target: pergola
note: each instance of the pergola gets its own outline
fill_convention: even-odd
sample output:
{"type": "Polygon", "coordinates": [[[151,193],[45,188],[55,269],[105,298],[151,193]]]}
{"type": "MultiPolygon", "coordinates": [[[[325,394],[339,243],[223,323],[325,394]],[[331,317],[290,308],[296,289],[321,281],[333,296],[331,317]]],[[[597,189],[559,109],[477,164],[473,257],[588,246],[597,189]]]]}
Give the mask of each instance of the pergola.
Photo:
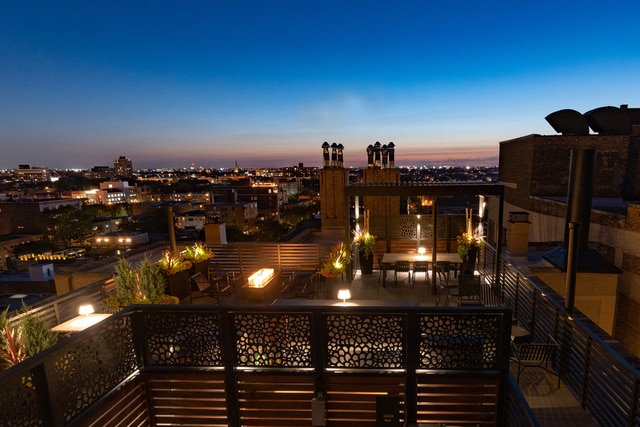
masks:
{"type": "MultiPolygon", "coordinates": [[[[435,230],[437,223],[437,198],[447,196],[473,196],[480,195],[497,196],[499,200],[498,226],[496,228],[496,254],[502,254],[502,228],[504,203],[504,185],[495,183],[477,183],[473,182],[463,183],[418,183],[414,182],[404,183],[376,182],[372,183],[360,183],[350,184],[344,187],[345,207],[345,218],[350,218],[350,198],[364,196],[391,196],[410,197],[425,196],[433,198],[432,221],[435,230]]],[[[436,233],[433,233],[433,253],[432,258],[434,265],[437,261],[437,254],[436,233]]],[[[494,283],[499,284],[499,266],[497,256],[494,267],[495,274],[494,283]]],[[[345,225],[345,242],[350,243],[350,229],[348,221],[345,225]]]]}

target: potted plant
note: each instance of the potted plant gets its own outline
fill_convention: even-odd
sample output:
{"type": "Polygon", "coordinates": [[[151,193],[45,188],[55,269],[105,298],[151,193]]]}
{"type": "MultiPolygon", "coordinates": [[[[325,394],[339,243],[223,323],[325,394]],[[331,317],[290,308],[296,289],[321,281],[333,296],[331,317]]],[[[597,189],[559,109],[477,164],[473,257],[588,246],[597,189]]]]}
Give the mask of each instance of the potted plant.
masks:
{"type": "Polygon", "coordinates": [[[185,298],[190,295],[191,289],[189,279],[189,271],[192,267],[192,263],[186,259],[182,253],[168,250],[162,252],[162,256],[158,263],[159,268],[166,280],[166,293],[177,297],[181,299],[185,298]]]}
{"type": "Polygon", "coordinates": [[[361,272],[363,274],[373,274],[373,264],[376,238],[366,230],[365,231],[355,232],[355,236],[352,244],[357,248],[359,257],[361,272]]]}
{"type": "Polygon", "coordinates": [[[209,260],[215,256],[214,252],[205,244],[201,242],[197,242],[192,246],[186,247],[182,253],[186,260],[192,263],[193,273],[201,273],[206,276],[208,274],[209,260]]]}
{"type": "Polygon", "coordinates": [[[165,304],[172,303],[176,304],[180,301],[174,296],[165,294],[166,280],[158,264],[154,263],[146,256],[140,263],[137,268],[133,268],[129,262],[125,259],[121,257],[114,276],[115,290],[106,299],[104,302],[106,310],[115,310],[133,304],[165,304]]]}
{"type": "Polygon", "coordinates": [[[336,278],[341,276],[349,262],[349,258],[345,247],[343,243],[336,244],[320,267],[320,272],[323,277],[330,278],[336,278]]]}
{"type": "Polygon", "coordinates": [[[473,216],[472,209],[468,208],[465,212],[466,231],[461,235],[457,237],[457,250],[462,262],[461,263],[461,275],[474,275],[478,248],[482,245],[483,241],[480,237],[475,236],[473,230],[473,216]]]}
{"type": "Polygon", "coordinates": [[[22,310],[25,314],[16,325],[10,327],[7,315],[8,308],[0,313],[0,368],[4,369],[15,365],[57,343],[58,339],[57,335],[52,331],[48,323],[42,318],[37,315],[30,313],[27,306],[23,305],[22,310]]]}
{"type": "Polygon", "coordinates": [[[474,274],[478,248],[482,243],[481,239],[465,232],[461,235],[457,237],[457,250],[462,262],[461,263],[461,274],[466,275],[472,275],[474,274]]]}

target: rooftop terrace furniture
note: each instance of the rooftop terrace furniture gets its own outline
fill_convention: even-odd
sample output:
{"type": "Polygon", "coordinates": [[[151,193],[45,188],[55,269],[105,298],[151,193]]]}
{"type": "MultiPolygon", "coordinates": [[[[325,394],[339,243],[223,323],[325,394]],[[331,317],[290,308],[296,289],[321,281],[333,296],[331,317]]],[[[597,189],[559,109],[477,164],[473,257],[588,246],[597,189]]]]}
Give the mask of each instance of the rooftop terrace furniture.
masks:
{"type": "Polygon", "coordinates": [[[428,261],[415,261],[413,271],[413,283],[415,283],[417,273],[423,273],[424,275],[424,282],[425,286],[428,282],[429,276],[429,265],[428,261]]]}
{"type": "Polygon", "coordinates": [[[517,376],[516,380],[519,385],[520,373],[527,368],[540,368],[557,376],[557,387],[560,388],[560,374],[553,369],[554,358],[559,348],[559,345],[550,334],[547,337],[547,343],[530,343],[518,344],[512,343],[512,353],[511,360],[517,363],[517,376]]]}
{"type": "Polygon", "coordinates": [[[318,271],[293,271],[288,274],[284,275],[283,286],[283,295],[287,298],[313,298],[317,297],[318,291],[318,271]]]}
{"type": "Polygon", "coordinates": [[[394,274],[395,284],[397,287],[398,283],[398,273],[406,273],[409,283],[411,283],[411,266],[410,261],[406,260],[396,260],[394,266],[394,274]]]}
{"type": "Polygon", "coordinates": [[[448,273],[443,266],[441,266],[439,262],[436,267],[437,285],[437,294],[436,305],[439,306],[443,297],[444,297],[444,302],[443,306],[448,306],[452,296],[458,297],[458,286],[452,285],[449,280],[448,273]]]}
{"type": "Polygon", "coordinates": [[[220,302],[220,296],[230,295],[232,287],[232,281],[236,282],[235,281],[235,273],[226,271],[214,270],[210,268],[208,273],[209,279],[210,284],[211,282],[211,288],[209,292],[212,297],[216,298],[218,305],[220,302]]]}
{"type": "Polygon", "coordinates": [[[211,284],[208,279],[204,274],[200,273],[195,273],[194,275],[190,276],[190,280],[193,286],[192,291],[191,298],[193,298],[193,288],[195,287],[200,294],[198,297],[202,297],[206,294],[211,294],[211,284]]]}

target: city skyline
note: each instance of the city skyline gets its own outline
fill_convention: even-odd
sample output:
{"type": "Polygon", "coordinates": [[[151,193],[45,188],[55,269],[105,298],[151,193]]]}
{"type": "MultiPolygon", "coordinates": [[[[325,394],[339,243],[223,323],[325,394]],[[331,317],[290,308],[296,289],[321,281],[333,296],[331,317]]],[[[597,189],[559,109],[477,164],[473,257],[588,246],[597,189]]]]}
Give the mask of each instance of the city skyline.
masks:
{"type": "Polygon", "coordinates": [[[415,1],[387,2],[215,2],[195,1],[186,6],[168,2],[94,2],[63,5],[40,1],[0,4],[0,169],[15,169],[21,164],[63,169],[110,165],[120,154],[132,159],[134,168],[234,167],[236,160],[241,167],[321,166],[323,141],[344,144],[345,167],[366,165],[366,145],[393,141],[396,146],[396,164],[458,164],[497,165],[499,142],[532,133],[556,134],[543,117],[565,107],[583,112],[606,105],[634,104],[639,94],[640,56],[636,45],[640,31],[634,20],[640,5],[629,0],[609,5],[594,1],[580,2],[522,1],[506,2],[461,1],[449,5],[415,1]]]}

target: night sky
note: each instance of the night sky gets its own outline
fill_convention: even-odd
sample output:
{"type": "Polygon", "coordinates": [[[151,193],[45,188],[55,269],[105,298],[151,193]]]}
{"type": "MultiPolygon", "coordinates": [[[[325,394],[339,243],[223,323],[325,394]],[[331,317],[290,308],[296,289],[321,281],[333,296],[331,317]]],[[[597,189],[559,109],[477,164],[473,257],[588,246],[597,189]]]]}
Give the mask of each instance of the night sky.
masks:
{"type": "Polygon", "coordinates": [[[283,166],[295,164],[321,165],[323,141],[343,143],[346,167],[366,165],[366,145],[394,141],[397,165],[448,163],[496,165],[500,141],[534,133],[555,134],[543,117],[565,107],[583,112],[606,105],[640,107],[640,1],[513,0],[457,1],[243,1],[20,1],[0,2],[0,168],[17,168],[20,163],[59,169],[111,164],[120,154],[132,158],[134,167],[228,167],[283,166]]]}

